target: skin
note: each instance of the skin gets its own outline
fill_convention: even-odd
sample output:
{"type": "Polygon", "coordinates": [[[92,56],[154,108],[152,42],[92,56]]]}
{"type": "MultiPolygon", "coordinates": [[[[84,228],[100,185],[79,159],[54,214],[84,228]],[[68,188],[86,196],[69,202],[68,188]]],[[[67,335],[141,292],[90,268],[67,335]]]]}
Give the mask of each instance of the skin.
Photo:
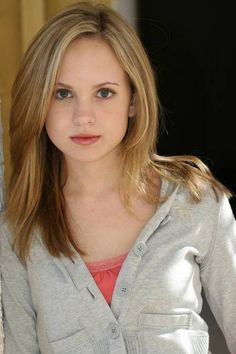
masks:
{"type": "MultiPolygon", "coordinates": [[[[129,81],[109,45],[103,40],[99,38],[87,38],[83,37],[72,42],[66,51],[56,83],[54,94],[46,121],[46,128],[49,138],[62,152],[64,156],[69,177],[73,180],[74,174],[78,180],[78,170],[86,172],[86,185],[88,186],[89,171],[100,170],[110,167],[119,171],[120,161],[120,145],[126,133],[128,121],[128,117],[134,117],[134,107],[131,102],[132,96],[129,81]],[[86,134],[99,136],[99,140],[88,145],[79,144],[70,137],[86,134]]],[[[82,175],[80,181],[85,180],[82,175]]]]}
{"type": "Polygon", "coordinates": [[[137,196],[132,196],[133,215],[126,209],[121,200],[119,190],[119,184],[121,176],[121,144],[127,130],[128,119],[135,119],[135,100],[132,94],[128,78],[109,45],[102,39],[98,37],[81,37],[70,44],[65,53],[57,79],[54,94],[46,121],[46,128],[48,135],[51,140],[63,154],[67,171],[67,181],[63,191],[66,202],[66,212],[73,234],[75,243],[86,253],[83,257],[88,262],[114,257],[128,252],[143,226],[156,210],[156,206],[148,204],[137,196]],[[81,143],[73,137],[81,134],[90,134],[100,137],[90,144],[81,143]]]}

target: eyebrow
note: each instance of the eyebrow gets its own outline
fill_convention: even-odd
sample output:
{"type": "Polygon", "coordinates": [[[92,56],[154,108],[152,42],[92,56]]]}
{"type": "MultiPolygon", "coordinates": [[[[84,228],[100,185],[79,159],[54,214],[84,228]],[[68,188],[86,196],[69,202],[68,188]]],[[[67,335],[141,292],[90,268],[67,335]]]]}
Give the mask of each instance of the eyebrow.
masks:
{"type": "MultiPolygon", "coordinates": [[[[94,85],[94,88],[98,88],[106,85],[113,85],[118,86],[120,85],[116,82],[115,82],[108,81],[104,82],[94,85]]],[[[54,84],[57,86],[60,86],[65,87],[71,89],[73,89],[73,87],[67,84],[60,82],[54,84]]]]}

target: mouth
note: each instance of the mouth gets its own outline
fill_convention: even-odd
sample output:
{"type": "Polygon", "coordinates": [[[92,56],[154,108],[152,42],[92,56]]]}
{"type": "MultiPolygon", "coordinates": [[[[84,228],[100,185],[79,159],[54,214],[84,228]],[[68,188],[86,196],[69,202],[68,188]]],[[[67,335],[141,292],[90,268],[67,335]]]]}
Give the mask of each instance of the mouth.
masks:
{"type": "Polygon", "coordinates": [[[82,135],[73,136],[69,138],[75,143],[79,145],[90,145],[95,143],[99,140],[100,136],[101,135],[86,135],[80,134],[82,135]]]}

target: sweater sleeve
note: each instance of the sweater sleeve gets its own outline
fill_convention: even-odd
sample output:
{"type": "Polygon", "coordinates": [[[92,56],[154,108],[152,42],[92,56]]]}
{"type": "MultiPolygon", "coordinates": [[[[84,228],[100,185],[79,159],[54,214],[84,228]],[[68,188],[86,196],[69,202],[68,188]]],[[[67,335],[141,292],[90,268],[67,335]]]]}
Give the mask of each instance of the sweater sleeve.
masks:
{"type": "Polygon", "coordinates": [[[2,298],[3,312],[4,334],[4,354],[11,354],[15,353],[20,354],[40,354],[36,332],[36,315],[33,307],[27,273],[27,270],[19,260],[12,248],[8,237],[9,235],[7,229],[2,225],[0,225],[0,252],[2,280],[2,298]]]}
{"type": "Polygon", "coordinates": [[[235,301],[236,289],[236,222],[227,198],[225,196],[219,203],[217,207],[217,214],[213,232],[211,246],[205,259],[201,266],[201,277],[207,300],[212,311],[225,337],[228,348],[232,354],[236,354],[236,305],[235,301]]]}

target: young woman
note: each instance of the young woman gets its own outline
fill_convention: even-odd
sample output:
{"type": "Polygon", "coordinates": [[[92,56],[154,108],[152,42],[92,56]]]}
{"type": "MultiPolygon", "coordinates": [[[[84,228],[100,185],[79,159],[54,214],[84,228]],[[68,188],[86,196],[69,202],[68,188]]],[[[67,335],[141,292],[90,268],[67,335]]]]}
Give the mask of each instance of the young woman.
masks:
{"type": "Polygon", "coordinates": [[[208,353],[208,326],[200,316],[202,305],[201,291],[203,286],[211,308],[224,334],[231,353],[236,353],[236,308],[234,299],[236,291],[236,230],[235,221],[227,199],[229,192],[211,174],[207,167],[195,157],[186,156],[164,157],[156,154],[156,141],[158,126],[157,98],[153,73],[142,45],[134,32],[116,12],[101,5],[92,5],[86,2],[77,4],[63,11],[46,24],[34,39],[25,56],[13,88],[13,97],[10,121],[10,140],[12,171],[8,191],[7,209],[1,224],[1,261],[5,340],[5,354],[41,354],[142,353],[208,353]]]}

